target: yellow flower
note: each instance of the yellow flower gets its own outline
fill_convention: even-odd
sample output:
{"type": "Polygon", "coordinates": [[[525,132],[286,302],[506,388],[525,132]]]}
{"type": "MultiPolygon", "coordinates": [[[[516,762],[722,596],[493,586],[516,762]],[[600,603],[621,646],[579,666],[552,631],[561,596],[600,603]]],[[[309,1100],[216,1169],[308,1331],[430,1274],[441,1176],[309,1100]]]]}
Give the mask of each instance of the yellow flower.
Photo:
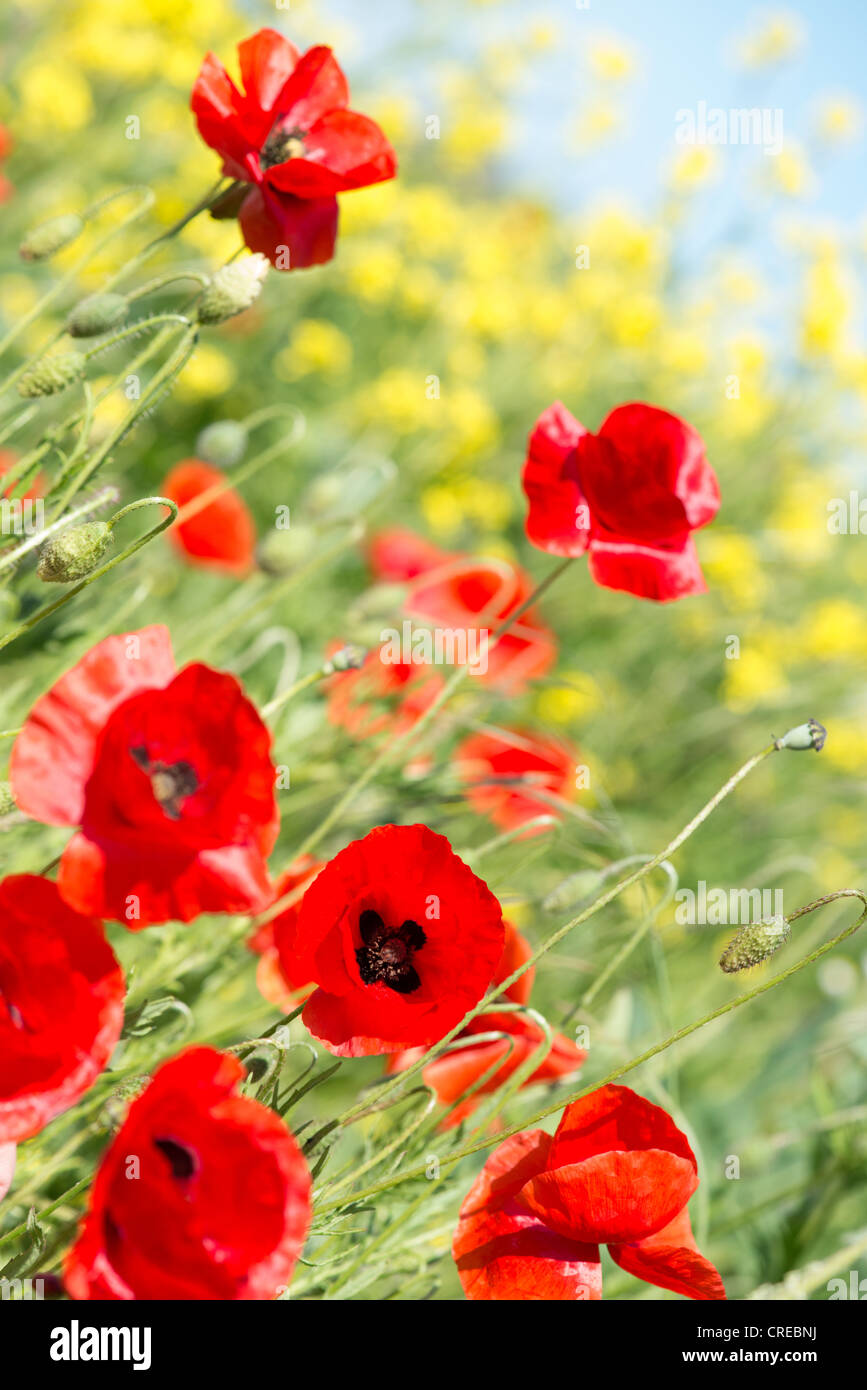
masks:
{"type": "Polygon", "coordinates": [[[813,174],[805,154],[799,147],[789,143],[780,153],[765,160],[763,166],[766,181],[771,190],[787,197],[797,198],[803,196],[810,191],[814,181],[813,174]]]}
{"type": "Polygon", "coordinates": [[[725,661],[724,696],[726,705],[733,710],[742,710],[767,702],[773,702],[788,692],[788,684],[784,670],[774,655],[765,650],[755,638],[743,640],[739,657],[725,661]]]}
{"type": "Polygon", "coordinates": [[[680,191],[688,191],[706,184],[719,174],[720,159],[716,149],[703,145],[688,146],[679,152],[672,167],[671,182],[674,188],[680,191]]]}
{"type": "Polygon", "coordinates": [[[847,93],[834,97],[825,98],[820,105],[817,120],[817,126],[819,137],[830,144],[839,144],[856,138],[860,132],[863,124],[863,110],[859,102],[847,93]]]}
{"type": "Polygon", "coordinates": [[[581,151],[590,149],[620,133],[624,126],[624,113],[611,102],[600,99],[587,106],[579,115],[573,127],[574,146],[581,151]]]}
{"type": "Polygon", "coordinates": [[[867,618],[858,605],[844,598],[830,598],[814,605],[805,614],[795,645],[804,656],[822,659],[847,658],[853,661],[860,661],[867,653],[867,618]]]}
{"type": "Polygon", "coordinates": [[[357,243],[353,248],[353,262],[346,271],[347,286],[364,300],[375,303],[388,301],[395,293],[403,266],[401,258],[395,249],[384,244],[366,243],[363,247],[357,243]]]}
{"type": "Polygon", "coordinates": [[[605,703],[603,694],[597,683],[590,677],[581,672],[567,671],[561,675],[562,684],[553,685],[542,690],[536,698],[535,709],[538,716],[543,723],[549,722],[563,724],[581,721],[596,713],[605,703]]]}
{"type": "Polygon", "coordinates": [[[18,73],[19,105],[17,115],[21,128],[42,135],[79,130],[91,121],[94,110],[90,87],[84,76],[68,62],[46,58],[31,60],[18,73]]]}
{"type": "Polygon", "coordinates": [[[310,373],[315,373],[330,377],[337,376],[346,371],[352,362],[353,352],[351,340],[338,328],[326,320],[304,319],[297,323],[289,346],[279,353],[276,359],[277,374],[291,381],[310,373]]]}
{"type": "Polygon", "coordinates": [[[780,63],[792,57],[802,45],[804,40],[804,28],[798,16],[788,11],[779,11],[768,16],[763,25],[741,43],[740,48],[743,61],[748,67],[758,67],[780,63]]]}
{"type": "Polygon", "coordinates": [[[606,81],[622,81],[632,76],[635,68],[634,55],[628,47],[616,37],[606,37],[600,36],[590,42],[588,56],[591,68],[596,76],[606,81]]]}
{"type": "Polygon", "coordinates": [[[176,389],[179,399],[192,400],[221,395],[233,384],[236,376],[236,369],[231,360],[219,349],[206,343],[200,345],[180,376],[176,389]]]}
{"type": "Polygon", "coordinates": [[[850,318],[850,306],[856,292],[834,254],[817,259],[809,268],[806,277],[806,296],[801,329],[803,346],[806,354],[835,356],[842,347],[850,318]]]}
{"type": "Polygon", "coordinates": [[[716,528],[702,537],[702,562],[711,590],[721,589],[734,609],[754,609],[763,599],[766,587],[760,556],[753,542],[746,536],[716,528]]]}

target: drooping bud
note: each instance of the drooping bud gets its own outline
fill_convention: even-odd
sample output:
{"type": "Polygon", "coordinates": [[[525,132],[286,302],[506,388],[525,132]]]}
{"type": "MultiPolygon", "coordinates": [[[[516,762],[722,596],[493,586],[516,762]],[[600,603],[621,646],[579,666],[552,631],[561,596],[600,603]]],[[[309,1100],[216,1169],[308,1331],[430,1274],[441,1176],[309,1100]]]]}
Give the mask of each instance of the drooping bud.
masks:
{"type": "Polygon", "coordinates": [[[823,748],[827,735],[827,731],[817,720],[810,718],[806,723],[794,728],[781,738],[775,740],[775,748],[780,749],[787,749],[795,751],[803,751],[811,749],[819,752],[823,748]]]}
{"type": "Polygon", "coordinates": [[[269,265],[267,258],[258,252],[223,267],[216,272],[205,289],[198,306],[198,321],[203,324],[218,324],[248,309],[259,296],[269,265]]]}
{"type": "Polygon", "coordinates": [[[788,939],[791,929],[788,921],[782,914],[744,926],[735,936],[724,951],[719,963],[722,970],[727,973],[735,973],[752,967],[766,960],[783,946],[788,939]]]}
{"type": "Polygon", "coordinates": [[[101,293],[88,296],[72,309],[67,321],[67,331],[71,336],[81,338],[95,336],[107,332],[123,323],[128,313],[128,302],[125,296],[115,293],[101,293]]]}
{"type": "Polygon", "coordinates": [[[86,363],[84,355],[76,351],[72,351],[43,358],[22,375],[18,383],[18,391],[21,396],[31,398],[46,396],[58,393],[83,376],[86,363]]]}
{"type": "Polygon", "coordinates": [[[16,809],[16,805],[10,782],[0,782],[0,818],[8,815],[16,809]]]}
{"type": "Polygon", "coordinates": [[[19,255],[26,260],[41,260],[50,257],[76,239],[84,229],[84,220],[77,214],[64,214],[47,221],[28,233],[19,247],[19,255]]]}
{"type": "Polygon", "coordinates": [[[273,529],[262,537],[257,548],[256,558],[260,568],[267,574],[277,577],[286,575],[297,569],[313,555],[317,545],[317,533],[312,526],[294,525],[289,529],[273,529]]]}
{"type": "Polygon", "coordinates": [[[248,434],[244,425],[237,421],[227,419],[215,422],[205,427],[199,434],[196,442],[195,451],[197,457],[217,467],[228,468],[238,463],[244,454],[247,444],[248,434]]]}
{"type": "Polygon", "coordinates": [[[37,568],[38,577],[46,582],[67,583],[78,581],[92,572],[113,542],[110,524],[98,521],[70,527],[47,541],[41,550],[37,568]]]}
{"type": "Polygon", "coordinates": [[[342,672],[360,668],[363,664],[367,655],[365,648],[355,644],[347,644],[332,655],[323,665],[323,670],[328,674],[335,672],[342,672]]]}

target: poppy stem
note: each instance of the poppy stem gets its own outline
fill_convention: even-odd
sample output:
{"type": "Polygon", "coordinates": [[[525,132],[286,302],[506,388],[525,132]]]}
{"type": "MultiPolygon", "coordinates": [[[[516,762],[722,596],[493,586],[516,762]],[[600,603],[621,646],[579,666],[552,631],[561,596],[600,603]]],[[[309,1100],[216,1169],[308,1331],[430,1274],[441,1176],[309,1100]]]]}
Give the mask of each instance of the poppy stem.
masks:
{"type": "MultiPolygon", "coordinates": [[[[855,922],[793,965],[744,994],[730,1000],[704,1016],[684,1026],[612,1071],[602,1079],[566,1097],[561,1098],[514,1125],[456,1150],[439,1159],[440,1169],[450,1168],[464,1158],[493,1146],[514,1135],[532,1127],[571,1104],[618,1080],[641,1065],[698,1030],[766,993],[833,950],[857,931],[867,918],[867,895],[860,890],[846,889],[830,894],[807,905],[791,915],[793,920],[829,903],[848,897],[857,897],[865,906],[855,922]]],[[[427,1175],[427,1165],[423,1163],[368,1188],[317,1206],[317,1216],[339,1207],[366,1200],[402,1182],[427,1175]]],[[[411,1074],[408,1069],[400,1075],[405,1079],[411,1074]]],[[[427,1055],[421,1065],[426,1065],[429,1059],[427,1055]]]]}
{"type": "MultiPolygon", "coordinates": [[[[493,1001],[577,926],[582,924],[614,900],[629,887],[638,882],[672,855],[712,813],[716,808],[757,766],[778,749],[776,741],[752,757],[725,783],[664,849],[621,879],[555,932],[524,962],[509,976],[499,983],[448,1033],[416,1062],[386,1085],[380,1095],[388,1093],[417,1073],[437,1055],[448,1042],[458,1035],[470,1020],[489,1007],[493,1001]]],[[[365,1107],[361,1101],[337,1119],[340,1124],[350,1124],[365,1107]]]]}
{"type": "MultiPolygon", "coordinates": [[[[467,664],[456,669],[426,711],[410,728],[383,747],[293,855],[293,860],[312,851],[339,820],[345,810],[374,778],[383,766],[390,762],[428,728],[441,709],[468,676],[471,667],[467,664]]],[[[512,626],[554,583],[566,570],[572,562],[572,557],[567,557],[554,567],[533,591],[493,633],[488,646],[489,651],[512,626]]],[[[269,921],[285,909],[285,895],[253,919],[250,925],[253,929],[269,921]]]]}

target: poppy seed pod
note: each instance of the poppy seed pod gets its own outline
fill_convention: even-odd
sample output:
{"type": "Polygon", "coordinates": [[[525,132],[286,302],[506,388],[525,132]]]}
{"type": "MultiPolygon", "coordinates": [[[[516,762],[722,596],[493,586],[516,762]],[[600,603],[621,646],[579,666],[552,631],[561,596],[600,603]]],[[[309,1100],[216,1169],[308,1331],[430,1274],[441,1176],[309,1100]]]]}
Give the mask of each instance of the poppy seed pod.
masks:
{"type": "Polygon", "coordinates": [[[363,647],[353,644],[346,644],[333,653],[326,664],[325,669],[337,672],[344,672],[348,670],[359,669],[364,663],[367,653],[363,647]]]}
{"type": "Polygon", "coordinates": [[[779,950],[788,940],[791,928],[787,919],[782,914],[746,925],[739,931],[729,944],[720,959],[720,967],[726,973],[736,973],[761,963],[779,950]]]}
{"type": "Polygon", "coordinates": [[[21,396],[27,398],[35,398],[59,393],[83,376],[86,360],[83,354],[76,351],[73,351],[43,358],[22,375],[18,383],[18,391],[21,396]]]}
{"type": "Polygon", "coordinates": [[[41,550],[37,568],[38,577],[46,582],[69,583],[82,579],[92,572],[112,543],[111,526],[107,522],[97,521],[71,527],[48,540],[41,550]]]}
{"type": "Polygon", "coordinates": [[[775,746],[778,750],[787,749],[794,751],[804,751],[812,749],[816,751],[821,751],[827,738],[827,731],[817,720],[810,718],[807,722],[794,728],[775,742],[775,746]]]}
{"type": "Polygon", "coordinates": [[[83,232],[84,220],[77,214],[65,214],[49,220],[28,233],[19,247],[19,255],[26,260],[40,260],[48,258],[75,240],[83,232]]]}
{"type": "Polygon", "coordinates": [[[203,324],[218,324],[245,311],[253,304],[260,294],[263,282],[269,268],[267,259],[259,253],[254,253],[238,262],[223,266],[214,275],[204,291],[198,307],[198,321],[203,324]]]}
{"type": "Polygon", "coordinates": [[[128,311],[128,302],[125,296],[113,292],[90,295],[73,308],[67,320],[67,331],[72,337],[83,338],[100,335],[109,331],[124,322],[128,311]]]}
{"type": "Polygon", "coordinates": [[[221,420],[207,426],[200,432],[196,441],[195,452],[197,457],[217,467],[228,468],[238,463],[244,454],[247,445],[248,435],[245,425],[233,420],[221,420]]]}

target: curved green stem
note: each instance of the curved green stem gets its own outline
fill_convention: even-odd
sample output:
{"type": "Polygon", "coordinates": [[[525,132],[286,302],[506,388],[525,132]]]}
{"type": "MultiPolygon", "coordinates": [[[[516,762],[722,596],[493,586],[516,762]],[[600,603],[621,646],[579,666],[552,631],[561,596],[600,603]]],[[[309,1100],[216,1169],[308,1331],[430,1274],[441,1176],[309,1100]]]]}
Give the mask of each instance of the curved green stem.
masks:
{"type": "MultiPolygon", "coordinates": [[[[773,989],[825,955],[855,933],[867,918],[867,895],[859,890],[841,890],[815,901],[790,916],[791,920],[844,897],[858,897],[865,907],[856,921],[827,942],[779,974],[685,1026],[612,1071],[602,1079],[543,1108],[519,1123],[460,1148],[440,1159],[440,1168],[451,1168],[464,1158],[493,1146],[514,1135],[534,1126],[573,1103],[618,1080],[684,1038],[773,989]]],[[[426,1164],[420,1164],[395,1177],[382,1181],[347,1198],[323,1203],[318,1209],[318,1215],[343,1206],[363,1201],[402,1182],[427,1175],[426,1164]]]]}

